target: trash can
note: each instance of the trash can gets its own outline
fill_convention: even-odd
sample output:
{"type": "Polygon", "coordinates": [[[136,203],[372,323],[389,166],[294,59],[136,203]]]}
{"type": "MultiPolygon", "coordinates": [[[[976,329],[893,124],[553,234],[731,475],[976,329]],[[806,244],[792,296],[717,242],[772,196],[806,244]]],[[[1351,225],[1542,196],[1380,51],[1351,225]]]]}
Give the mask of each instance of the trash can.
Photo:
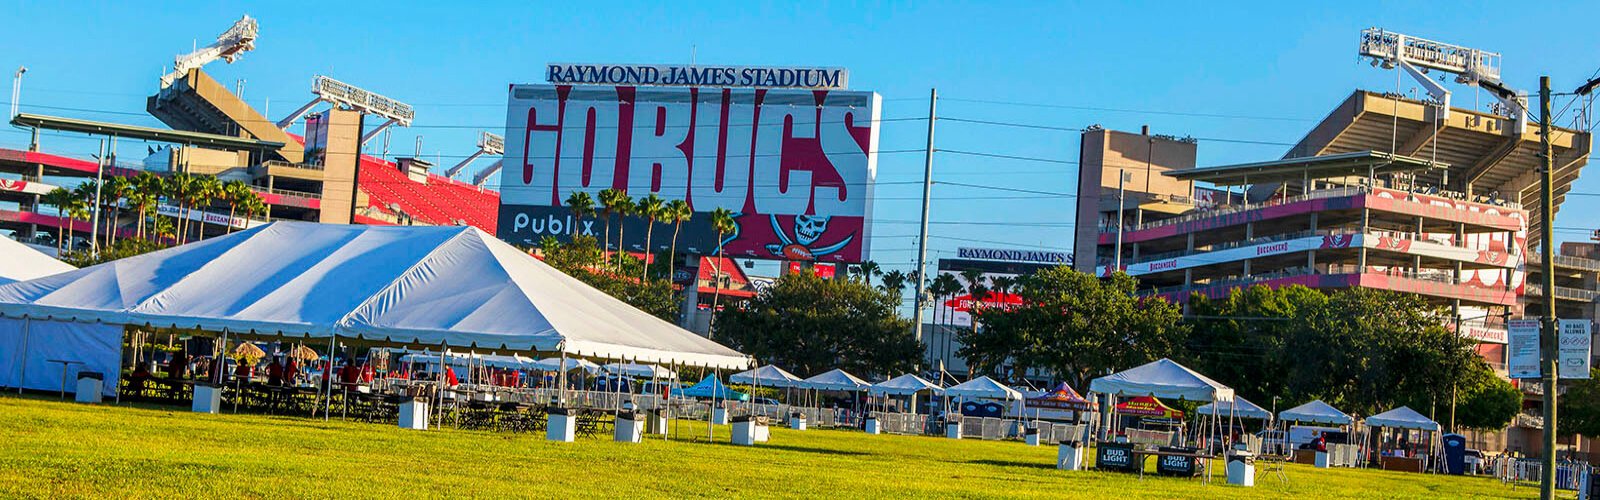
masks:
{"type": "Polygon", "coordinates": [[[719,407],[714,408],[711,416],[712,424],[717,425],[725,425],[729,423],[729,418],[728,411],[726,408],[719,407]]]}
{"type": "Polygon", "coordinates": [[[575,416],[570,409],[550,406],[547,410],[547,441],[570,442],[575,441],[575,416]]]}
{"type": "Polygon", "coordinates": [[[1061,470],[1075,471],[1083,469],[1083,446],[1081,442],[1074,440],[1068,440],[1059,442],[1057,462],[1057,468],[1061,470]]]}
{"type": "Polygon", "coordinates": [[[102,402],[104,382],[102,374],[97,372],[80,371],[77,376],[77,381],[75,397],[75,402],[95,404],[102,402]]]}
{"type": "Polygon", "coordinates": [[[1241,450],[1230,450],[1227,456],[1226,472],[1228,484],[1240,486],[1251,487],[1255,486],[1255,478],[1254,453],[1241,450]]]}
{"type": "Polygon", "coordinates": [[[1466,473],[1466,438],[1461,435],[1452,433],[1441,436],[1444,470],[1447,474],[1462,475],[1466,473]]]}
{"type": "Polygon", "coordinates": [[[1023,431],[1025,444],[1029,446],[1038,446],[1040,443],[1040,438],[1039,429],[1034,427],[1025,427],[1023,431]]]}
{"type": "Polygon", "coordinates": [[[864,433],[871,435],[877,435],[881,433],[880,424],[878,418],[875,416],[869,416],[865,419],[864,428],[864,433]]]}
{"type": "Polygon", "coordinates": [[[195,383],[193,387],[193,392],[192,411],[199,413],[210,413],[214,414],[219,412],[221,408],[221,402],[222,388],[218,386],[208,383],[195,383]]]}
{"type": "Polygon", "coordinates": [[[790,427],[795,430],[804,431],[807,429],[807,424],[805,414],[796,412],[791,415],[790,422],[790,427]]]}
{"type": "Polygon", "coordinates": [[[962,439],[963,425],[960,419],[956,420],[950,420],[945,422],[946,437],[952,439],[962,439]]]}
{"type": "Polygon", "coordinates": [[[429,400],[424,397],[407,397],[402,399],[399,405],[398,426],[403,429],[420,430],[427,430],[429,425],[429,400]]]}
{"type": "Polygon", "coordinates": [[[617,414],[614,426],[614,441],[619,442],[637,443],[641,442],[643,422],[640,418],[639,414],[633,411],[622,411],[617,414]]]}
{"type": "Polygon", "coordinates": [[[753,446],[755,443],[755,423],[753,418],[749,416],[737,416],[731,418],[731,443],[735,445],[748,446],[753,446]]]}

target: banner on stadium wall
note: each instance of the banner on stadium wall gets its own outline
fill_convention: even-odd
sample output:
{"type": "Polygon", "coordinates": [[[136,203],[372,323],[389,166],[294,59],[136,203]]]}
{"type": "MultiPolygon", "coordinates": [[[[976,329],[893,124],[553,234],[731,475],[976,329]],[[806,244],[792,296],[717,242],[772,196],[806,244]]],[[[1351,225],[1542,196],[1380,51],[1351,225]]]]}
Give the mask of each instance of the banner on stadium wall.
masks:
{"type": "Polygon", "coordinates": [[[231,217],[226,215],[191,209],[186,211],[182,208],[169,205],[158,205],[156,214],[177,218],[186,218],[191,221],[200,221],[206,223],[233,227],[239,229],[245,229],[265,224],[264,222],[249,219],[242,217],[231,217]]]}
{"type": "Polygon", "coordinates": [[[514,244],[532,245],[547,235],[569,240],[574,234],[588,234],[605,243],[605,228],[613,232],[612,247],[657,252],[669,248],[674,230],[678,229],[677,248],[695,255],[714,254],[720,244],[728,257],[827,262],[860,262],[868,253],[881,98],[876,93],[855,91],[748,88],[515,85],[510,88],[498,237],[514,244]],[[572,192],[588,192],[599,208],[598,192],[607,189],[624,189],[633,200],[653,193],[667,200],[685,200],[696,214],[680,228],[657,222],[649,249],[644,249],[647,222],[638,217],[574,218],[565,203],[572,192]],[[723,207],[735,213],[736,230],[720,237],[711,227],[708,212],[723,207]]]}
{"type": "Polygon", "coordinates": [[[1560,320],[1558,357],[1559,363],[1559,379],[1586,379],[1590,378],[1592,350],[1591,321],[1586,319],[1560,320]]]}
{"type": "Polygon", "coordinates": [[[1529,379],[1541,377],[1540,362],[1540,320],[1536,318],[1508,319],[1507,324],[1508,337],[1507,358],[1508,377],[1515,379],[1529,379]]]}

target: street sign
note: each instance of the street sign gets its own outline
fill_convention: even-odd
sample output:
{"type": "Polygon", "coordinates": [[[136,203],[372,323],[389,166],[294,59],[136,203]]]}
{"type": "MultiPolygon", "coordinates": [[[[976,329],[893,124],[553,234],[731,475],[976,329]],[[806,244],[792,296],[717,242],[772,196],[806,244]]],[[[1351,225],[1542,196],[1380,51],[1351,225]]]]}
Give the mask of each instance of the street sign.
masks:
{"type": "Polygon", "coordinates": [[[1591,321],[1586,319],[1561,320],[1559,332],[1559,379],[1590,379],[1591,342],[1591,321]]]}
{"type": "Polygon", "coordinates": [[[1508,336],[1507,361],[1508,377],[1515,379],[1536,379],[1541,377],[1540,362],[1540,322],[1538,318],[1508,319],[1507,324],[1508,336]]]}

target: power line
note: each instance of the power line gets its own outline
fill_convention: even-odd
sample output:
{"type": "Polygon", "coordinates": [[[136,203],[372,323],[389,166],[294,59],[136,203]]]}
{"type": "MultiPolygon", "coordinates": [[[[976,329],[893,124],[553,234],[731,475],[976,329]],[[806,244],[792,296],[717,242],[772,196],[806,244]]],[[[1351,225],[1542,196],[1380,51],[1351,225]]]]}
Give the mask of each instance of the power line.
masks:
{"type": "Polygon", "coordinates": [[[1132,113],[1211,118],[1242,119],[1278,121],[1311,122],[1316,120],[1303,118],[1215,113],[1153,110],[1125,108],[1116,108],[1092,106],[1069,105],[1056,103],[1029,102],[941,97],[940,100],[960,102],[1059,109],[1132,113]]]}

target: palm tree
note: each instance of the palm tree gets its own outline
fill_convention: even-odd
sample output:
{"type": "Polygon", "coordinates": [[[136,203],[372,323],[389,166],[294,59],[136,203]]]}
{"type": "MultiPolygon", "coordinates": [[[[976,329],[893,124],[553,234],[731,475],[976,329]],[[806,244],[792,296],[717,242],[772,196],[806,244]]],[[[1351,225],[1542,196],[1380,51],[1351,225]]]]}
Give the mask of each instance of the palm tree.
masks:
{"type": "Polygon", "coordinates": [[[595,215],[594,200],[588,192],[580,191],[575,191],[566,199],[566,203],[574,218],[572,229],[574,238],[578,233],[578,224],[582,222],[582,218],[595,215]]]}
{"type": "MultiPolygon", "coordinates": [[[[70,191],[64,188],[58,187],[42,196],[41,201],[45,204],[56,207],[57,215],[61,217],[65,217],[79,199],[70,191]]],[[[65,227],[58,225],[58,232],[57,245],[58,255],[62,252],[65,227]]]]}
{"type": "Polygon", "coordinates": [[[191,193],[197,188],[197,180],[189,174],[180,172],[167,179],[162,184],[163,195],[167,198],[168,202],[176,204],[179,209],[179,215],[173,217],[176,221],[174,231],[180,244],[187,242],[187,232],[190,209],[189,201],[192,197],[191,193]]]}
{"type": "Polygon", "coordinates": [[[144,238],[146,217],[150,208],[159,202],[162,186],[162,179],[146,171],[141,171],[130,180],[133,187],[132,191],[128,196],[129,205],[138,215],[136,226],[136,233],[139,238],[144,238]]]}
{"type": "Polygon", "coordinates": [[[946,328],[942,330],[944,334],[941,338],[941,357],[947,356],[950,343],[949,324],[953,322],[953,312],[948,305],[949,298],[960,291],[961,286],[953,274],[941,273],[933,281],[933,291],[934,295],[941,298],[935,308],[935,324],[938,324],[938,313],[940,309],[944,310],[944,317],[946,328]]]}
{"type": "Polygon", "coordinates": [[[880,264],[873,261],[868,260],[861,263],[857,266],[857,272],[856,281],[864,283],[870,283],[872,279],[883,274],[880,264]]]}
{"type": "MultiPolygon", "coordinates": [[[[223,188],[221,183],[215,176],[202,176],[198,178],[197,187],[194,196],[192,206],[203,208],[207,207],[215,200],[221,197],[223,188]]],[[[205,226],[203,214],[200,223],[196,225],[198,228],[198,241],[204,241],[205,226]]]]}
{"type": "Polygon", "coordinates": [[[883,274],[881,279],[882,283],[880,289],[889,294],[898,302],[901,298],[903,294],[903,290],[909,278],[908,274],[899,270],[894,270],[883,274]]]}
{"type": "Polygon", "coordinates": [[[997,276],[989,279],[990,285],[993,291],[1000,294],[1007,294],[1016,284],[1016,279],[1008,276],[997,276]]]}
{"type": "Polygon", "coordinates": [[[114,246],[117,239],[117,231],[120,212],[121,200],[129,198],[136,190],[131,178],[118,176],[108,179],[105,187],[109,197],[105,201],[110,213],[106,230],[108,242],[108,246],[114,246]]]}
{"type": "MultiPolygon", "coordinates": [[[[662,211],[665,201],[653,192],[645,197],[639,199],[636,206],[636,213],[647,223],[647,232],[644,250],[647,256],[654,254],[652,246],[653,228],[656,222],[663,218],[662,211]]],[[[641,275],[641,281],[647,281],[649,267],[648,262],[643,268],[641,275]]]]}
{"type": "Polygon", "coordinates": [[[669,256],[668,280],[672,280],[675,273],[676,253],[676,244],[682,223],[691,219],[693,215],[692,208],[683,200],[676,199],[667,202],[663,209],[664,220],[674,223],[674,229],[669,256]]]}
{"type": "Polygon", "coordinates": [[[233,230],[233,219],[237,214],[239,209],[250,199],[260,197],[246,183],[236,180],[232,180],[221,184],[220,197],[229,207],[229,219],[226,232],[231,233],[233,230]]]}
{"type": "Polygon", "coordinates": [[[720,293],[722,286],[723,260],[723,236],[738,229],[731,210],[719,207],[711,212],[710,217],[713,230],[718,234],[716,250],[718,257],[716,265],[716,271],[714,275],[715,287],[711,320],[708,326],[708,338],[714,337],[715,319],[718,310],[720,299],[720,293]]]}
{"type": "Polygon", "coordinates": [[[609,188],[598,192],[599,201],[601,205],[600,212],[604,218],[603,231],[604,229],[604,245],[602,249],[602,255],[607,254],[610,250],[609,237],[610,233],[609,228],[611,220],[611,216],[617,211],[617,207],[620,191],[609,188]]]}
{"type": "Polygon", "coordinates": [[[618,238],[619,268],[620,270],[620,254],[626,251],[627,247],[624,232],[626,222],[630,216],[636,215],[637,206],[633,199],[628,196],[626,190],[619,190],[614,209],[619,217],[618,238]]]}

